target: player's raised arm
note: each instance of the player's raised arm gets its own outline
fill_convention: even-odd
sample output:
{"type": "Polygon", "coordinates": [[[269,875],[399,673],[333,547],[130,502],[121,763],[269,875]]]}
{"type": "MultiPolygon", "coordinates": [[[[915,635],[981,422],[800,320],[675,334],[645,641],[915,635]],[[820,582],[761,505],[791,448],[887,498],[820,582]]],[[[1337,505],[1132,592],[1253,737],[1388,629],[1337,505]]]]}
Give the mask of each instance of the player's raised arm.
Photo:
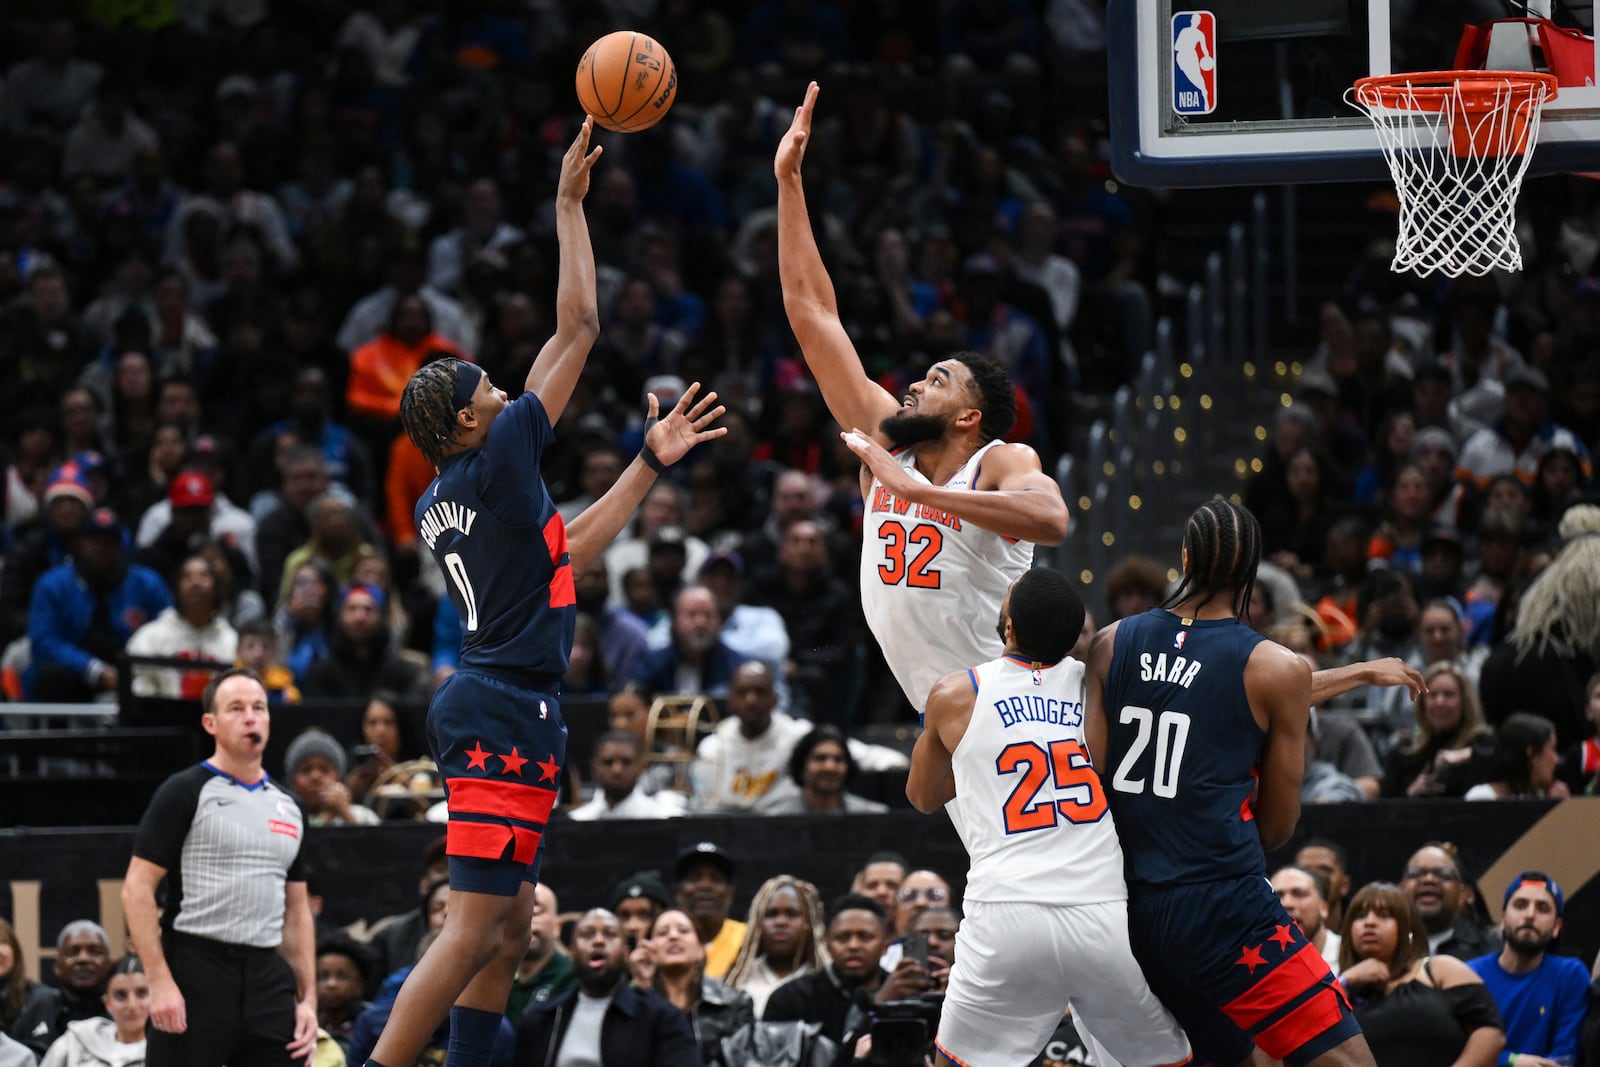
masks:
{"type": "Polygon", "coordinates": [[[1246,693],[1252,708],[1260,709],[1268,719],[1266,744],[1259,764],[1259,787],[1253,810],[1263,849],[1270,851],[1284,845],[1292,835],[1300,813],[1300,795],[1304,777],[1306,735],[1309,725],[1311,674],[1309,666],[1299,656],[1270,641],[1262,641],[1252,653],[1245,672],[1246,693]]]}
{"type": "Polygon", "coordinates": [[[928,814],[937,811],[956,796],[952,754],[970,720],[976,694],[968,671],[962,670],[945,675],[931,690],[925,707],[924,728],[914,747],[906,790],[907,797],[918,811],[928,814]]]}
{"type": "Polygon", "coordinates": [[[1024,444],[1003,444],[986,453],[975,489],[992,491],[973,492],[951,489],[911,477],[889,452],[859,429],[843,433],[847,444],[891,494],[900,499],[938,509],[1005,537],[1037,544],[1058,544],[1067,536],[1068,510],[1057,483],[1043,472],[1038,454],[1024,444]]]}
{"type": "Polygon", "coordinates": [[[900,407],[894,397],[867,376],[860,359],[839,318],[834,289],[818,249],[809,220],[800,168],[811,131],[812,115],[819,89],[813,81],[776,153],[774,168],[778,186],[778,246],[781,285],[786,313],[792,329],[834,419],[843,427],[862,427],[882,441],[878,425],[900,407]]]}
{"type": "Polygon", "coordinates": [[[556,225],[560,252],[556,307],[556,332],[540,350],[525,380],[525,390],[536,393],[552,426],[557,422],[571,395],[599,331],[595,263],[582,202],[589,188],[591,168],[604,148],[588,149],[594,120],[587,116],[578,134],[564,156],[555,201],[556,225]]]}
{"type": "Polygon", "coordinates": [[[1094,767],[1104,778],[1109,742],[1109,723],[1104,703],[1104,691],[1114,652],[1115,633],[1118,624],[1114,622],[1098,631],[1092,641],[1085,665],[1084,740],[1094,767]]]}
{"type": "Polygon", "coordinates": [[[701,383],[691,383],[671,412],[656,422],[660,404],[654,394],[649,394],[649,426],[640,453],[607,492],[567,525],[569,561],[574,572],[581,572],[608,547],[642,501],[658,475],[680,459],[697,444],[726,435],[727,429],[710,425],[726,411],[722,405],[713,406],[718,395],[713,391],[695,402],[701,383]]]}

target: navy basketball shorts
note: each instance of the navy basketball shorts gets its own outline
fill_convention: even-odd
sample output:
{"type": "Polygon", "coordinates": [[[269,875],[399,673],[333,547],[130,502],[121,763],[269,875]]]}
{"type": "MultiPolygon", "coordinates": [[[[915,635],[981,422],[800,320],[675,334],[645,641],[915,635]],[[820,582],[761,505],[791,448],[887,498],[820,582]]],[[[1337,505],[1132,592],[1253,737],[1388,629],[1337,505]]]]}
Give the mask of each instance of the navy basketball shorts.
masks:
{"type": "Polygon", "coordinates": [[[1252,875],[1218,881],[1168,887],[1130,886],[1129,914],[1131,947],[1153,991],[1179,1021],[1192,1042],[1196,1062],[1232,1067],[1249,1059],[1253,1044],[1290,1067],[1299,1067],[1361,1032],[1348,1002],[1325,961],[1284,909],[1264,876],[1252,875]]]}
{"type": "Polygon", "coordinates": [[[524,882],[538,882],[542,837],[558,794],[568,735],[556,697],[470,667],[446,678],[434,695],[427,717],[428,744],[445,785],[448,811],[447,844],[451,889],[504,896],[516,896],[524,882]]]}

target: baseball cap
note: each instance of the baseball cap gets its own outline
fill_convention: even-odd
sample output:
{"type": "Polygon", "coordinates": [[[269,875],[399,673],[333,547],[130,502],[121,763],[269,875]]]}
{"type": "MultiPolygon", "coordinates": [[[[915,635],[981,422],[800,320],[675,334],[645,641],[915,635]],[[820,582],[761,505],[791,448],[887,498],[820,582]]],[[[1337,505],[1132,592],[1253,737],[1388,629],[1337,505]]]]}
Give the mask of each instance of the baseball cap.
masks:
{"type": "Polygon", "coordinates": [[[1549,393],[1549,383],[1545,375],[1537,368],[1527,364],[1517,364],[1506,373],[1503,379],[1503,384],[1507,390],[1516,386],[1527,386],[1545,393],[1549,393]]]}
{"type": "Polygon", "coordinates": [[[244,74],[232,74],[220,80],[215,91],[215,99],[219,101],[233,95],[238,95],[254,98],[259,95],[259,88],[255,80],[244,74]]]}
{"type": "Polygon", "coordinates": [[[1523,887],[1532,885],[1545,889],[1554,900],[1556,915],[1561,916],[1564,910],[1564,893],[1560,885],[1546,873],[1539,871],[1524,871],[1513,878],[1505,891],[1503,902],[1503,907],[1508,904],[1517,890],[1523,887]]]}
{"type": "Polygon", "coordinates": [[[78,500],[86,507],[92,508],[94,504],[92,493],[78,465],[69,463],[57,468],[51,474],[44,491],[43,502],[47,506],[55,500],[66,497],[78,500]]]}
{"type": "Polygon", "coordinates": [[[614,888],[610,897],[610,905],[613,909],[624,900],[629,899],[645,898],[660,904],[664,907],[673,907],[674,900],[671,892],[658,873],[654,870],[638,872],[618,883],[614,888]]]}
{"type": "Polygon", "coordinates": [[[80,530],[80,535],[110,535],[120,539],[123,532],[122,527],[115,514],[111,509],[102,507],[91,511],[80,530]]]}
{"type": "Polygon", "coordinates": [[[1424,538],[1420,546],[1420,551],[1426,553],[1433,549],[1442,547],[1452,550],[1458,555],[1464,555],[1464,548],[1459,537],[1454,530],[1442,526],[1433,528],[1424,538]]]}
{"type": "Polygon", "coordinates": [[[1413,437],[1410,452],[1411,456],[1416,457],[1427,451],[1444,451],[1454,459],[1459,453],[1453,436],[1449,431],[1437,426],[1430,426],[1417,430],[1413,437]]]}
{"type": "Polygon", "coordinates": [[[735,864],[730,854],[713,841],[701,841],[684,849],[678,855],[675,866],[675,879],[681,881],[689,870],[702,863],[708,863],[721,869],[727,878],[732,879],[735,874],[735,864]]]}
{"type": "Polygon", "coordinates": [[[351,583],[344,591],[340,601],[341,605],[348,601],[353,594],[363,594],[371,599],[380,613],[387,611],[387,596],[378,586],[368,583],[351,583]]]}
{"type": "Polygon", "coordinates": [[[709,554],[700,568],[700,574],[703,575],[715,566],[724,565],[730,567],[736,575],[742,576],[744,572],[744,564],[741,556],[737,551],[730,549],[722,549],[709,554]]]}
{"type": "Polygon", "coordinates": [[[669,525],[658,528],[651,536],[648,545],[648,552],[654,552],[661,548],[674,548],[680,551],[686,551],[687,536],[683,528],[675,525],[669,525]]]}
{"type": "Polygon", "coordinates": [[[92,450],[84,450],[74,454],[71,462],[77,465],[83,476],[87,477],[105,471],[110,465],[102,453],[92,450]]]}
{"type": "Polygon", "coordinates": [[[1324,371],[1312,368],[1304,371],[1296,384],[1296,391],[1302,395],[1319,395],[1336,399],[1339,395],[1337,385],[1331,375],[1324,371]]]}
{"type": "Polygon", "coordinates": [[[169,499],[173,508],[196,507],[210,507],[214,501],[215,495],[210,479],[198,471],[183,471],[174,477],[169,487],[169,499]]]}

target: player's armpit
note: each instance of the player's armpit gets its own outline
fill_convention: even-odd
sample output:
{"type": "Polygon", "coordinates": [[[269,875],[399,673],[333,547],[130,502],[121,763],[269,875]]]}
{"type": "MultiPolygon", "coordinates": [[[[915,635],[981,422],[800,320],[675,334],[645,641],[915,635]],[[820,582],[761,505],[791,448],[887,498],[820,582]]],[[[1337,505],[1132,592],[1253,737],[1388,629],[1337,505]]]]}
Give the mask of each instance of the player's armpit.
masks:
{"type": "Polygon", "coordinates": [[[1255,819],[1263,847],[1269,851],[1284,845],[1292,834],[1300,813],[1300,792],[1304,777],[1306,733],[1308,729],[1311,686],[1311,669],[1299,656],[1271,642],[1262,642],[1252,654],[1245,670],[1246,693],[1252,707],[1265,713],[1267,738],[1260,764],[1260,784],[1254,808],[1255,819]]]}
{"type": "Polygon", "coordinates": [[[947,674],[931,690],[925,707],[924,728],[915,745],[906,789],[908,799],[922,813],[933,813],[956,796],[951,756],[965,732],[973,710],[976,689],[969,670],[947,674]]]}
{"type": "Polygon", "coordinates": [[[1085,743],[1094,766],[1103,776],[1109,743],[1109,722],[1104,703],[1104,690],[1114,652],[1115,633],[1118,624],[1114,622],[1098,631],[1092,640],[1086,663],[1085,678],[1086,695],[1083,727],[1085,743]]]}

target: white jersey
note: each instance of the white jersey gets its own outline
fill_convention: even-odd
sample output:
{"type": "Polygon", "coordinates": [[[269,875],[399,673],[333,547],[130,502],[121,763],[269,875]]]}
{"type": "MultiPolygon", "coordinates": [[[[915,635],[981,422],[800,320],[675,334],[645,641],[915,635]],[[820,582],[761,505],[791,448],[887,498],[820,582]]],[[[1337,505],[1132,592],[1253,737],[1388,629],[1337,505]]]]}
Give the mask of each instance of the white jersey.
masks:
{"type": "MultiPolygon", "coordinates": [[[[1011,583],[1032,566],[1033,544],[1012,540],[942,511],[897,499],[874,478],[865,501],[860,578],[863,612],[888,664],[911,704],[921,713],[933,684],[952,670],[994,656],[1003,645],[996,632],[1000,606],[1011,583]]],[[[982,459],[998,441],[985,445],[945,484],[945,488],[968,490],[977,481],[982,459]]],[[[907,448],[894,457],[915,480],[928,481],[914,464],[914,450],[907,448]]]]}
{"type": "Polygon", "coordinates": [[[971,860],[964,899],[988,902],[1026,902],[1055,905],[1080,905],[1127,899],[1122,851],[1099,778],[1091,764],[1083,740],[1084,664],[1069,657],[1048,668],[1006,655],[969,670],[976,696],[970,722],[952,757],[956,797],[946,807],[971,860]]]}

